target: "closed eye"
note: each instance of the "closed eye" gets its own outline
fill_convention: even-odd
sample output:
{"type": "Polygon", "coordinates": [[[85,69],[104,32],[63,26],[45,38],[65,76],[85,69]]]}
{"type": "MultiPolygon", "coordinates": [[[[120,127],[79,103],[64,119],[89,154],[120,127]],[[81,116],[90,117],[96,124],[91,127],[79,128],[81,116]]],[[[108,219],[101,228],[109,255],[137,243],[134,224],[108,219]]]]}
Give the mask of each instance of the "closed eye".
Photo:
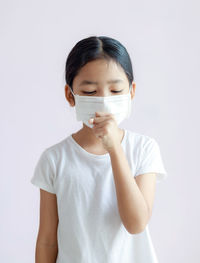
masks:
{"type": "MultiPolygon", "coordinates": [[[[83,91],[84,94],[91,94],[95,93],[95,91],[91,92],[87,92],[83,91]]],[[[118,91],[111,91],[114,93],[118,93],[122,91],[122,90],[118,91]]]]}
{"type": "Polygon", "coordinates": [[[118,91],[113,91],[111,92],[118,93],[122,91],[122,90],[118,91]]]}

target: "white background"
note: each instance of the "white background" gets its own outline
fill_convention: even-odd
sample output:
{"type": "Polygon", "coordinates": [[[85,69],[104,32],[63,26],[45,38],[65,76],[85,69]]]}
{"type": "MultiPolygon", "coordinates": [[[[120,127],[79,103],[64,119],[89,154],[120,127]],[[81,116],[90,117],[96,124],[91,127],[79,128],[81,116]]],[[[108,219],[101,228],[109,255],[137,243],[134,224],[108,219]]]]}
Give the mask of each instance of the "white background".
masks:
{"type": "Polygon", "coordinates": [[[163,263],[198,263],[200,258],[199,241],[199,190],[200,184],[198,163],[199,157],[199,120],[200,80],[199,76],[200,62],[199,10],[200,5],[198,1],[157,1],[64,1],[20,1],[0,0],[0,112],[1,122],[0,151],[1,169],[0,202],[1,207],[0,230],[1,262],[9,263],[18,262],[23,263],[34,262],[35,245],[39,220],[39,190],[30,183],[35,165],[43,149],[58,142],[70,134],[81,128],[81,122],[76,121],[74,108],[70,107],[64,96],[64,71],[66,58],[71,49],[79,40],[94,35],[99,36],[103,35],[118,39],[126,47],[131,57],[136,85],[136,93],[132,106],[132,113],[129,120],[124,120],[120,126],[130,130],[148,135],[157,139],[168,175],[167,180],[157,185],[155,201],[149,227],[159,261],[163,263]]]}

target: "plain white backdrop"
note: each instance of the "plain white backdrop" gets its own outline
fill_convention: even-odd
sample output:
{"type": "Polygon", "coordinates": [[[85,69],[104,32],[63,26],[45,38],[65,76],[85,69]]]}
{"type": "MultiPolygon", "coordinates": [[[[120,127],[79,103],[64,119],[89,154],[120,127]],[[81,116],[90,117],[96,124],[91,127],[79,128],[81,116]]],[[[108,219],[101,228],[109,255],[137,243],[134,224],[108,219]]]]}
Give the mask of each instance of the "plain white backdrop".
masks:
{"type": "Polygon", "coordinates": [[[200,220],[199,205],[199,190],[200,184],[198,163],[199,159],[199,119],[200,81],[199,77],[200,63],[200,39],[199,32],[200,18],[199,13],[200,5],[198,1],[191,0],[183,1],[144,1],[140,0],[136,1],[50,1],[0,0],[0,107],[1,127],[0,146],[1,173],[0,196],[1,215],[0,220],[0,236],[1,262],[10,263],[33,263],[39,220],[39,190],[30,183],[34,168],[43,149],[58,142],[70,134],[81,128],[82,123],[76,121],[74,108],[70,107],[64,96],[64,71],[66,58],[71,49],[79,40],[93,35],[113,37],[120,41],[127,49],[131,57],[136,85],[136,94],[132,104],[132,113],[130,119],[124,121],[119,126],[154,137],[159,143],[164,164],[168,173],[168,179],[157,184],[154,207],[149,226],[154,246],[160,263],[196,263],[200,261],[199,238],[199,224],[200,220]]]}

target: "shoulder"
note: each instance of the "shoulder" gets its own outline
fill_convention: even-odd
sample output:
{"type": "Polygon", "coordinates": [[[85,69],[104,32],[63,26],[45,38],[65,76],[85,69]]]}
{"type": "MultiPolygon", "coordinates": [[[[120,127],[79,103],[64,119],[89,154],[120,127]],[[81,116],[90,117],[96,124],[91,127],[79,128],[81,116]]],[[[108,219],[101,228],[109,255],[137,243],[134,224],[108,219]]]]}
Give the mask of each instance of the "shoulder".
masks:
{"type": "Polygon", "coordinates": [[[153,137],[149,135],[137,132],[131,130],[127,130],[127,138],[129,142],[134,144],[135,145],[136,145],[141,148],[147,147],[147,146],[151,144],[153,145],[158,144],[156,139],[153,137]]]}
{"type": "Polygon", "coordinates": [[[68,151],[70,149],[69,144],[69,139],[70,135],[61,140],[56,143],[52,144],[53,145],[48,146],[43,150],[42,155],[43,156],[51,162],[56,163],[60,160],[62,155],[68,151]]]}

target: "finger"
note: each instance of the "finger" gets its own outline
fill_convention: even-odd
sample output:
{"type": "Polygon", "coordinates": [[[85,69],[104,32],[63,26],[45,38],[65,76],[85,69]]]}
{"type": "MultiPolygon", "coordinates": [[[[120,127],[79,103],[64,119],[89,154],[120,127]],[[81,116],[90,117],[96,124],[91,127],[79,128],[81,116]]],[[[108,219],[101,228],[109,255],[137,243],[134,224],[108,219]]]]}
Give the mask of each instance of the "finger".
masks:
{"type": "Polygon", "coordinates": [[[87,121],[89,121],[89,123],[94,124],[99,123],[103,121],[104,121],[104,120],[109,118],[109,116],[102,116],[100,117],[95,117],[91,118],[87,121]]]}
{"type": "Polygon", "coordinates": [[[94,123],[97,123],[102,121],[106,119],[110,119],[108,118],[113,119],[114,117],[114,115],[110,113],[101,112],[103,113],[101,114],[106,114],[102,116],[98,116],[98,112],[94,112],[96,113],[96,117],[92,118],[94,119],[94,123]]]}
{"type": "Polygon", "coordinates": [[[107,119],[103,120],[104,121],[98,123],[94,123],[94,124],[93,128],[97,128],[95,129],[101,128],[106,126],[104,125],[106,125],[112,120],[110,119],[107,119]]]}
{"type": "Polygon", "coordinates": [[[97,117],[93,118],[93,124],[97,124],[109,119],[110,119],[110,116],[104,116],[100,117],[97,117]]]}
{"type": "Polygon", "coordinates": [[[101,128],[97,128],[93,129],[94,132],[96,137],[100,137],[101,138],[105,135],[105,131],[101,128]]]}
{"type": "Polygon", "coordinates": [[[111,114],[107,112],[103,112],[99,111],[97,112],[95,112],[95,116],[99,117],[103,116],[107,116],[111,114]]]}

